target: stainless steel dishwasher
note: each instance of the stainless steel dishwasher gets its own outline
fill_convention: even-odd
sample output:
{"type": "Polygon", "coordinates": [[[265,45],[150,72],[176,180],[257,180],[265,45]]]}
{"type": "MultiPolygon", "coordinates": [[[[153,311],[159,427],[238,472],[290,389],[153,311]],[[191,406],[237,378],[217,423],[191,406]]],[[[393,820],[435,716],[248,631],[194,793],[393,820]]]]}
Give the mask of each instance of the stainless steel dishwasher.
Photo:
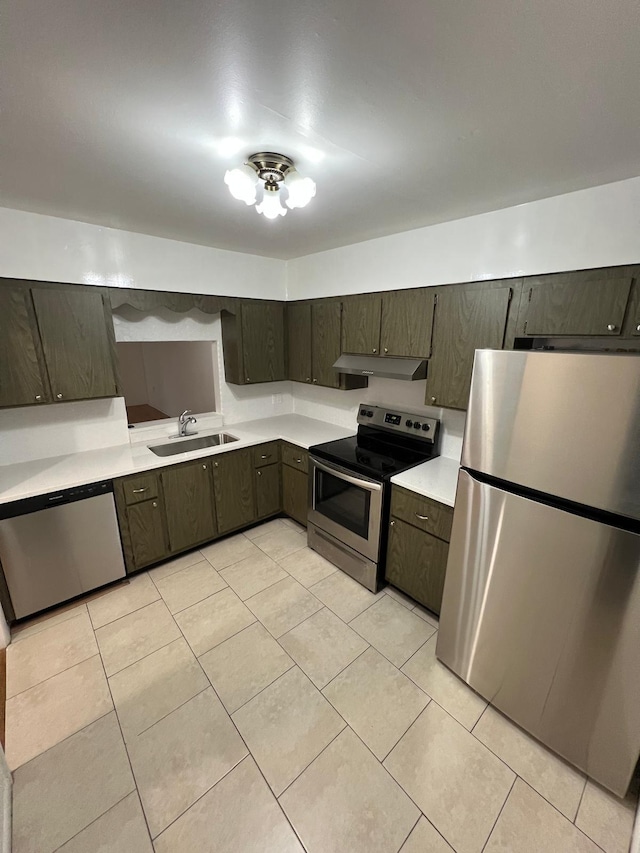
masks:
{"type": "Polygon", "coordinates": [[[45,495],[0,505],[0,558],[16,619],[25,617],[125,576],[125,569],[111,481],[103,481],[45,495]]]}

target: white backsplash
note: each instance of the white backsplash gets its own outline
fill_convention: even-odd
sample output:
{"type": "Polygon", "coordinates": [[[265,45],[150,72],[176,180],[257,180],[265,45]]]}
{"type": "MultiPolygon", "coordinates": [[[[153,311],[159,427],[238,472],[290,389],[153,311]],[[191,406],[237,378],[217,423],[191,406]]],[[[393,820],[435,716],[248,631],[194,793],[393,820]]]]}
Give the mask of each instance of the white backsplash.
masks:
{"type": "Polygon", "coordinates": [[[99,449],[127,443],[129,439],[124,398],[110,398],[0,410],[0,466],[35,459],[66,455],[82,451],[99,449]]]}
{"type": "Polygon", "coordinates": [[[407,381],[370,377],[368,388],[349,391],[342,391],[297,383],[293,383],[293,412],[342,426],[355,428],[358,407],[361,402],[377,403],[386,407],[396,407],[411,410],[423,415],[438,418],[442,421],[441,455],[456,459],[460,459],[466,412],[424,406],[426,380],[407,381]]]}

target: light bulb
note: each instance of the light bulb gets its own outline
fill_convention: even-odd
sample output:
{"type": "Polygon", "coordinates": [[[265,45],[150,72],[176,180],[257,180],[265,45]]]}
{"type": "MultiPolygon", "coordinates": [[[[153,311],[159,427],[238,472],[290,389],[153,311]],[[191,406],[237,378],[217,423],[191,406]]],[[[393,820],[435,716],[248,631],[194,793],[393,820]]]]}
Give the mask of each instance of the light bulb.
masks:
{"type": "Polygon", "coordinates": [[[256,210],[267,218],[271,220],[275,219],[279,216],[284,216],[287,212],[281,203],[280,194],[277,188],[273,189],[269,189],[265,185],[264,195],[261,203],[256,206],[256,210]]]}
{"type": "Polygon", "coordinates": [[[297,171],[293,170],[286,175],[285,184],[289,193],[286,203],[290,209],[306,206],[316,193],[316,183],[310,178],[303,178],[297,171]]]}
{"type": "Polygon", "coordinates": [[[248,205],[254,204],[256,200],[256,186],[258,181],[258,177],[254,169],[246,164],[225,172],[224,180],[227,185],[232,196],[237,199],[243,201],[248,205]]]}

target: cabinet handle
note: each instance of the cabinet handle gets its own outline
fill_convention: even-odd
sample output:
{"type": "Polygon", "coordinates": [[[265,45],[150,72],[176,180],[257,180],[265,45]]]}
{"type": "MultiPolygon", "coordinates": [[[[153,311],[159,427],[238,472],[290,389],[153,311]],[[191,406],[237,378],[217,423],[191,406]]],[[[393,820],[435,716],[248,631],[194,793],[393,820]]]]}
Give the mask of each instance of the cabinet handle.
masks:
{"type": "Polygon", "coordinates": [[[429,517],[425,515],[422,515],[418,513],[415,513],[415,516],[419,519],[424,521],[429,520],[429,517]]]}
{"type": "Polygon", "coordinates": [[[435,396],[431,396],[430,401],[431,399],[431,403],[435,403],[436,402],[436,398],[435,396]]]}
{"type": "Polygon", "coordinates": [[[314,384],[317,384],[318,381],[317,378],[314,378],[313,381],[314,384]]]}
{"type": "Polygon", "coordinates": [[[207,469],[207,465],[205,464],[203,464],[202,467],[202,469],[206,470],[207,469]]]}
{"type": "Polygon", "coordinates": [[[56,396],[57,399],[59,400],[63,399],[63,394],[61,393],[57,393],[56,396]]]}
{"type": "Polygon", "coordinates": [[[257,472],[257,476],[262,476],[262,471],[258,470],[257,472]]]}
{"type": "Polygon", "coordinates": [[[305,381],[307,382],[311,382],[311,377],[307,377],[305,381]]]}
{"type": "Polygon", "coordinates": [[[213,465],[216,469],[217,468],[219,467],[219,463],[218,462],[214,462],[213,465]]]}
{"type": "Polygon", "coordinates": [[[250,381],[250,377],[248,375],[245,377],[245,381],[249,382],[250,381]]]}
{"type": "Polygon", "coordinates": [[[395,526],[395,521],[391,520],[393,521],[390,521],[390,525],[391,527],[395,526]]]}
{"type": "Polygon", "coordinates": [[[615,331],[617,327],[616,326],[615,324],[608,324],[607,326],[607,330],[611,332],[615,331]]]}
{"type": "Polygon", "coordinates": [[[37,402],[41,402],[42,400],[43,399],[41,394],[37,394],[39,395],[35,395],[35,401],[37,402]]]}
{"type": "Polygon", "coordinates": [[[374,354],[377,353],[377,349],[375,348],[373,348],[372,351],[374,354]]]}
{"type": "Polygon", "coordinates": [[[270,458],[271,454],[262,454],[260,458],[264,460],[270,458]]]}
{"type": "Polygon", "coordinates": [[[386,347],[385,346],[384,351],[385,354],[388,353],[388,348],[386,347]]]}
{"type": "Polygon", "coordinates": [[[157,508],[158,504],[157,501],[153,501],[152,504],[153,507],[156,508],[157,508]]]}
{"type": "Polygon", "coordinates": [[[133,494],[138,494],[143,493],[147,491],[147,487],[144,487],[135,489],[132,490],[133,494]]]}
{"type": "Polygon", "coordinates": [[[299,465],[300,464],[302,463],[302,459],[301,458],[297,458],[296,461],[299,465]]]}

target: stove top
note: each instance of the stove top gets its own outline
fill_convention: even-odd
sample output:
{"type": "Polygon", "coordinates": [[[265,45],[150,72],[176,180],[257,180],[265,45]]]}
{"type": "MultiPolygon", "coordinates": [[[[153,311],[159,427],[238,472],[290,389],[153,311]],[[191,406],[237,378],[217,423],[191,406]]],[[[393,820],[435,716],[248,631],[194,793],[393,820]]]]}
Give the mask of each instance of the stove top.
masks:
{"type": "Polygon", "coordinates": [[[439,421],[412,413],[365,404],[360,407],[358,418],[358,433],[353,436],[313,446],[309,450],[311,455],[379,481],[385,481],[394,475],[438,456],[439,452],[439,421]]]}

